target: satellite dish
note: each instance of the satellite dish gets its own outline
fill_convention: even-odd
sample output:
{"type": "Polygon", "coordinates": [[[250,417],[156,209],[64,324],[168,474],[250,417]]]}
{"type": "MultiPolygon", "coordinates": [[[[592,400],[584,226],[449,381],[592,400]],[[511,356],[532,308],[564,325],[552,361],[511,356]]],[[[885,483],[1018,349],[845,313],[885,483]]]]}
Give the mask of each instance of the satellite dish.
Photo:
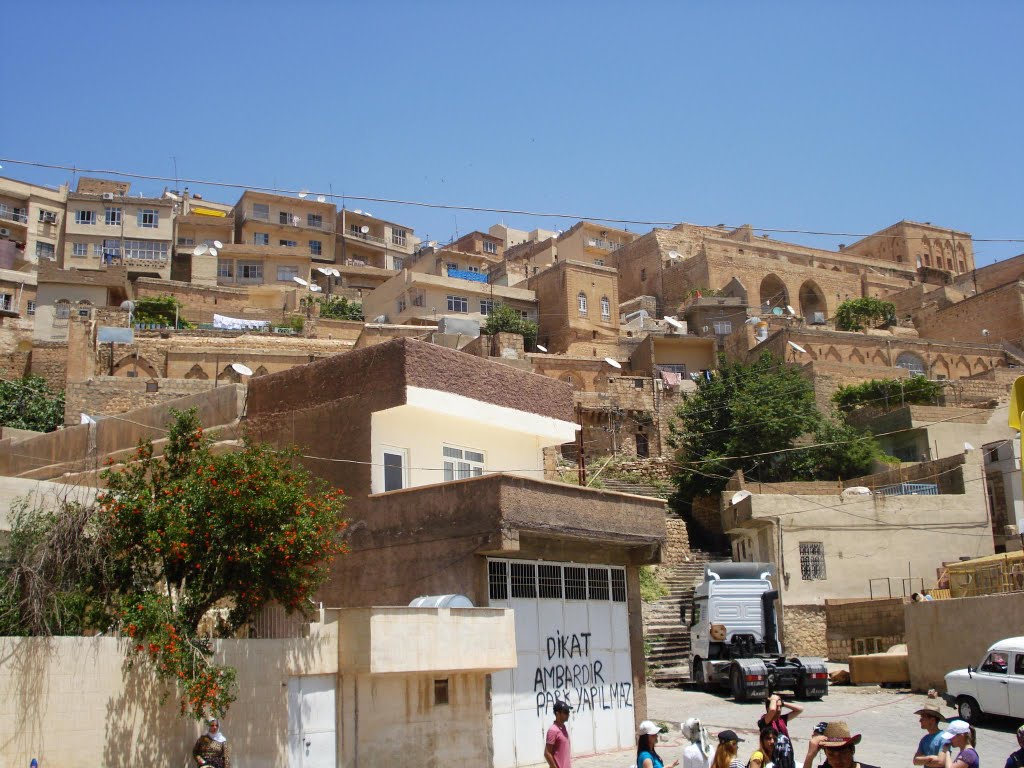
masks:
{"type": "Polygon", "coordinates": [[[806,350],[802,347],[794,342],[788,340],[788,343],[793,349],[802,354],[806,354],[806,350]]]}
{"type": "Polygon", "coordinates": [[[685,327],[677,319],[665,316],[663,319],[664,321],[674,328],[681,330],[685,327]]]}
{"type": "Polygon", "coordinates": [[[622,367],[620,363],[612,358],[608,357],[605,357],[604,360],[607,364],[614,368],[619,369],[622,367]]]}
{"type": "Polygon", "coordinates": [[[199,244],[193,251],[193,255],[197,256],[201,256],[205,254],[210,250],[208,244],[199,244]]]}
{"type": "Polygon", "coordinates": [[[310,287],[311,292],[320,292],[323,290],[320,286],[315,284],[311,284],[310,287]]]}
{"type": "Polygon", "coordinates": [[[783,309],[780,307],[774,307],[772,310],[772,314],[776,316],[781,316],[783,313],[783,309]]]}
{"type": "Polygon", "coordinates": [[[380,315],[376,317],[375,317],[373,321],[375,323],[384,323],[388,320],[386,315],[380,315]]]}
{"type": "Polygon", "coordinates": [[[363,214],[369,217],[372,217],[372,214],[368,211],[364,211],[363,214]]]}
{"type": "Polygon", "coordinates": [[[547,348],[542,345],[538,344],[536,344],[536,349],[544,353],[548,352],[547,348]]]}
{"type": "Polygon", "coordinates": [[[862,486],[853,486],[844,489],[841,493],[841,496],[848,498],[857,496],[870,495],[872,492],[870,488],[862,486]]]}
{"type": "Polygon", "coordinates": [[[297,276],[293,276],[293,281],[300,285],[305,286],[309,285],[308,281],[302,278],[297,276]]]}
{"type": "Polygon", "coordinates": [[[362,215],[363,213],[363,211],[359,209],[355,209],[354,212],[356,214],[362,215]]]}
{"type": "Polygon", "coordinates": [[[218,249],[219,249],[223,248],[223,244],[220,240],[216,240],[213,242],[213,246],[218,249]]]}
{"type": "Polygon", "coordinates": [[[796,316],[796,313],[794,309],[791,305],[787,305],[786,308],[790,315],[795,316],[796,316]]]}
{"type": "Polygon", "coordinates": [[[218,252],[217,248],[211,248],[213,247],[209,248],[209,256],[210,254],[213,258],[214,257],[218,256],[218,252]]]}
{"type": "Polygon", "coordinates": [[[318,195],[316,199],[317,199],[318,202],[322,203],[326,202],[326,197],[323,195],[318,195]]]}
{"type": "Polygon", "coordinates": [[[750,491],[744,490],[740,490],[733,494],[730,500],[730,505],[735,505],[752,495],[750,491]]]}
{"type": "Polygon", "coordinates": [[[964,442],[964,448],[965,452],[969,451],[974,450],[974,448],[972,444],[968,442],[964,442]]]}
{"type": "Polygon", "coordinates": [[[135,310],[135,303],[130,300],[126,300],[121,303],[120,306],[121,309],[131,312],[135,310]]]}
{"type": "Polygon", "coordinates": [[[307,189],[303,189],[298,192],[298,196],[300,199],[304,199],[309,195],[309,191],[307,189]]]}
{"type": "Polygon", "coordinates": [[[230,366],[232,370],[241,375],[246,376],[251,376],[253,373],[252,369],[245,365],[240,363],[232,363],[230,366]]]}
{"type": "Polygon", "coordinates": [[[749,318],[745,320],[745,324],[754,325],[761,322],[760,317],[755,316],[749,318]]]}
{"type": "Polygon", "coordinates": [[[982,329],[981,333],[983,337],[987,337],[990,336],[990,331],[987,329],[982,329]]]}
{"type": "Polygon", "coordinates": [[[328,268],[320,267],[316,267],[317,271],[321,273],[321,274],[328,275],[328,276],[332,274],[332,270],[328,268]]]}
{"type": "Polygon", "coordinates": [[[334,277],[340,277],[340,271],[335,268],[330,268],[329,273],[334,277]]]}
{"type": "Polygon", "coordinates": [[[360,227],[360,233],[365,234],[369,233],[370,229],[367,225],[364,225],[360,227]]]}

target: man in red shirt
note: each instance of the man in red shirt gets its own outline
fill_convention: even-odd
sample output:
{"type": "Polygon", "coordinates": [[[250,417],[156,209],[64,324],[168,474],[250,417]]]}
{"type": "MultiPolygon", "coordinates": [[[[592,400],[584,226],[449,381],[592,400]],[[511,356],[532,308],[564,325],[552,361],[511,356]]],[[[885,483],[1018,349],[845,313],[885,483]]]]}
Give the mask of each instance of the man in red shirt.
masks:
{"type": "Polygon", "coordinates": [[[556,701],[553,707],[555,722],[548,728],[544,756],[549,768],[570,768],[571,762],[571,750],[569,736],[565,725],[571,712],[571,707],[563,701],[556,701]]]}

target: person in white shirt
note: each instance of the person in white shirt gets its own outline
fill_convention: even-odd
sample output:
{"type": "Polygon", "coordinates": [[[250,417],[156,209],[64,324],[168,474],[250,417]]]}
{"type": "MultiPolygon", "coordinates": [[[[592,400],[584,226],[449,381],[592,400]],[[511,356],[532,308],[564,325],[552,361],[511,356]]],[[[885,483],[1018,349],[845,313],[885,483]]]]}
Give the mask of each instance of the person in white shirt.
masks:
{"type": "Polygon", "coordinates": [[[697,718],[689,718],[682,725],[682,734],[691,743],[684,749],[682,761],[683,768],[709,768],[711,755],[711,745],[708,735],[697,718]]]}

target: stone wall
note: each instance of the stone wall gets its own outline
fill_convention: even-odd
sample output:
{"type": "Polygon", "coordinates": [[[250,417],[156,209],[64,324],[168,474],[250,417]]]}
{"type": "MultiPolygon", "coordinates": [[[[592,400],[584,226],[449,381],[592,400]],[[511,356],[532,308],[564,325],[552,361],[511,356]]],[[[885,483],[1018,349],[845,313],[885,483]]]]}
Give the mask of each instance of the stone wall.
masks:
{"type": "Polygon", "coordinates": [[[65,341],[45,342],[35,341],[30,355],[29,370],[31,374],[41,376],[46,379],[50,387],[57,390],[64,390],[67,376],[67,361],[68,345],[65,341]]]}
{"type": "Polygon", "coordinates": [[[785,605],[783,611],[783,645],[786,655],[827,657],[826,626],[825,606],[809,605],[785,605]]]}
{"type": "Polygon", "coordinates": [[[905,642],[904,605],[908,602],[907,598],[898,598],[847,601],[825,600],[827,654],[830,661],[847,661],[854,650],[854,640],[876,638],[881,651],[905,642]]]}
{"type": "Polygon", "coordinates": [[[30,352],[32,340],[32,327],[31,322],[5,319],[0,322],[0,380],[15,380],[23,378],[29,371],[30,352]]]}
{"type": "Polygon", "coordinates": [[[665,520],[666,534],[666,539],[662,552],[662,560],[661,565],[668,567],[676,566],[689,561],[691,556],[688,531],[685,523],[682,519],[669,515],[665,520]]]}
{"type": "Polygon", "coordinates": [[[108,414],[118,414],[210,390],[214,382],[204,380],[160,379],[152,383],[157,387],[157,391],[147,392],[150,382],[142,378],[126,378],[115,376],[99,376],[83,381],[69,382],[66,391],[65,424],[78,424],[81,412],[93,416],[108,414]]]}

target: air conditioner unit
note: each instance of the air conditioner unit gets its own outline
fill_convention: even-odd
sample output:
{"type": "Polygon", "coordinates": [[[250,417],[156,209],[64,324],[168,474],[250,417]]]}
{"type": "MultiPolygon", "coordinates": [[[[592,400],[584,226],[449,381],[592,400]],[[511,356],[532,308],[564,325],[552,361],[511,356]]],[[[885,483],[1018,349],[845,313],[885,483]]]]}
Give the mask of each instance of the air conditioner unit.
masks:
{"type": "Polygon", "coordinates": [[[105,200],[114,200],[114,194],[110,192],[106,192],[102,194],[102,198],[105,200]]]}
{"type": "Polygon", "coordinates": [[[10,229],[6,228],[0,228],[0,236],[8,236],[11,234],[10,229]]]}

